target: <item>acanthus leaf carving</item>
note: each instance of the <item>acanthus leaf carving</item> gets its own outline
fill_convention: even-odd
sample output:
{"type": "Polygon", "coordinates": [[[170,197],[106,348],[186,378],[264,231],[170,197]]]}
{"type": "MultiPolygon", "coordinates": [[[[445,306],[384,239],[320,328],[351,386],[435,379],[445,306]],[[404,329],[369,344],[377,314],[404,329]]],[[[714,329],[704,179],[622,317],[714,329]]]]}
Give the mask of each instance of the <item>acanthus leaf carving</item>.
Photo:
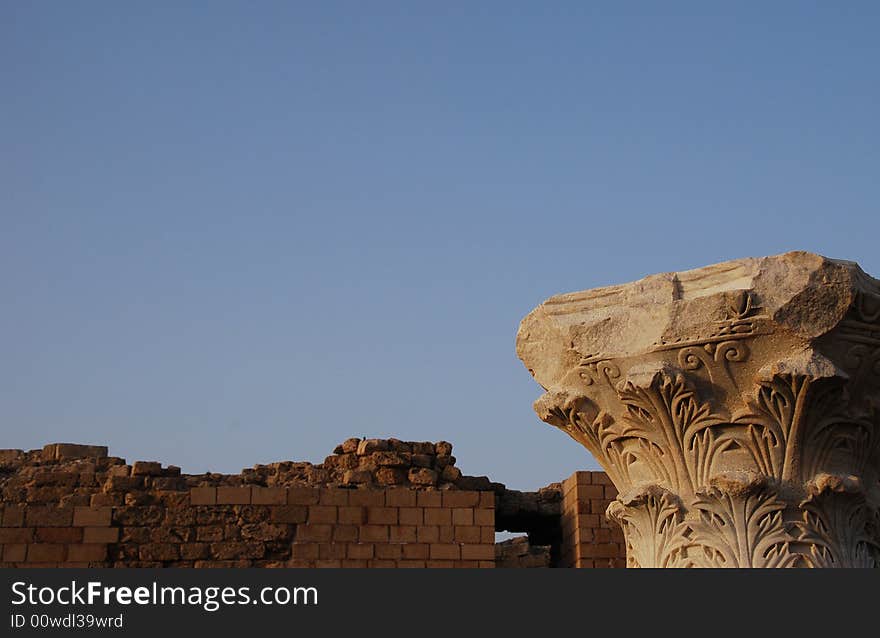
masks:
{"type": "Polygon", "coordinates": [[[715,456],[730,444],[712,428],[724,423],[724,419],[714,414],[710,405],[700,400],[694,387],[688,383],[683,373],[673,374],[663,370],[653,374],[647,383],[639,384],[628,380],[617,392],[624,409],[624,415],[614,426],[612,439],[617,441],[638,440],[641,444],[640,449],[661,450],[661,454],[655,459],[645,459],[646,464],[653,462],[660,479],[674,489],[693,492],[709,478],[715,456]]]}
{"type": "Polygon", "coordinates": [[[822,474],[808,484],[808,497],[800,503],[802,519],[797,525],[801,532],[799,540],[809,548],[804,560],[810,567],[873,568],[880,566],[880,542],[878,538],[880,519],[877,509],[871,507],[857,478],[853,476],[844,477],[822,474]]]}
{"type": "Polygon", "coordinates": [[[688,542],[687,528],[683,520],[684,511],[678,498],[667,490],[655,485],[651,485],[625,497],[620,497],[610,504],[606,513],[609,519],[618,523],[623,530],[627,545],[627,567],[674,567],[681,566],[688,542]]]}
{"type": "Polygon", "coordinates": [[[699,519],[689,523],[693,533],[693,546],[688,554],[692,566],[717,567],[789,567],[797,564],[801,556],[790,547],[794,540],[784,520],[783,513],[787,506],[763,480],[762,479],[743,482],[717,481],[715,485],[697,495],[692,507],[699,513],[699,519]]]}

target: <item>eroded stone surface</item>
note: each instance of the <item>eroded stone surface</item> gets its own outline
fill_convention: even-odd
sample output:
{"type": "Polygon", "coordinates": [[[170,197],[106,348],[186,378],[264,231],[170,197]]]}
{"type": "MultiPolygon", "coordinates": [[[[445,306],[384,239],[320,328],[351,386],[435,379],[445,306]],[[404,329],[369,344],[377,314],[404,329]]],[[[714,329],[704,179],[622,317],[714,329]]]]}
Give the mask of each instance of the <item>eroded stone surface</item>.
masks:
{"type": "Polygon", "coordinates": [[[630,566],[877,566],[880,561],[878,460],[880,437],[880,282],[866,275],[856,264],[800,252],[770,257],[738,260],[685,272],[654,275],[633,283],[552,297],[523,319],[517,339],[517,354],[547,392],[534,404],[538,415],[585,446],[604,467],[622,494],[608,512],[626,531],[630,566]]]}

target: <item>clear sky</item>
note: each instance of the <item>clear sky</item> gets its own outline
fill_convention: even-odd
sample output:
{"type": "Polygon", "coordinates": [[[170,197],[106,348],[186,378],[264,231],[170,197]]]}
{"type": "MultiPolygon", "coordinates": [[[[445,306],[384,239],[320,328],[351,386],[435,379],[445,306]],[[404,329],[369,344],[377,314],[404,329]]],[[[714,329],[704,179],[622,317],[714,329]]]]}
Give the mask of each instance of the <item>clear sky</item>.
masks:
{"type": "Polygon", "coordinates": [[[117,456],[182,465],[185,472],[224,471],[284,459],[321,461],[339,441],[355,435],[453,441],[460,468],[525,490],[596,464],[577,444],[537,419],[530,405],[541,391],[515,356],[514,339],[520,318],[551,294],[629,281],[649,274],[799,248],[858,261],[869,274],[880,275],[880,3],[818,2],[158,2],[2,2],[0,17],[0,447],[34,447],[56,441],[108,444],[117,456]]]}

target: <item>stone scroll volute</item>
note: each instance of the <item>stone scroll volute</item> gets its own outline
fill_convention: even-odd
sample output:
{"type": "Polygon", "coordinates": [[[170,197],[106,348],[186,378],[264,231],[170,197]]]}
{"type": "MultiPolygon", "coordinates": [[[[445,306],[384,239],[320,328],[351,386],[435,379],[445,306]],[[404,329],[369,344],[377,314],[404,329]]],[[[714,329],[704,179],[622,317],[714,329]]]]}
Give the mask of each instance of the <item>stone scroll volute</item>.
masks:
{"type": "Polygon", "coordinates": [[[551,297],[523,320],[517,338],[517,353],[546,392],[534,405],[539,417],[581,443],[601,464],[622,494],[607,513],[624,528],[630,567],[878,567],[880,559],[880,284],[853,263],[796,252],[772,257],[734,261],[685,272],[654,275],[634,283],[551,297]]]}

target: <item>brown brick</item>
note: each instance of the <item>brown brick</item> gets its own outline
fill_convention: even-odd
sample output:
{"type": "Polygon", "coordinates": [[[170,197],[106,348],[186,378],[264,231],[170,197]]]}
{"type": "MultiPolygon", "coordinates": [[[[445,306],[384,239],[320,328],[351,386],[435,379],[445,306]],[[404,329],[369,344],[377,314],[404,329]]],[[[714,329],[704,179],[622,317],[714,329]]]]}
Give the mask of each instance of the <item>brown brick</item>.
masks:
{"type": "Polygon", "coordinates": [[[25,515],[25,506],[7,503],[3,509],[2,520],[2,527],[20,527],[24,525],[25,515]]]}
{"type": "Polygon", "coordinates": [[[342,565],[342,561],[338,560],[319,560],[315,561],[315,568],[340,568],[342,565]]]}
{"type": "Polygon", "coordinates": [[[461,556],[459,544],[449,543],[438,543],[436,544],[431,544],[429,550],[429,555],[432,560],[458,560],[461,556]]]}
{"type": "Polygon", "coordinates": [[[329,524],[310,524],[298,525],[296,532],[296,541],[303,541],[329,542],[332,537],[332,530],[333,526],[329,524]]]}
{"type": "Polygon", "coordinates": [[[92,507],[115,506],[119,506],[123,505],[123,497],[119,494],[114,494],[96,493],[91,495],[89,502],[92,507]]]}
{"type": "Polygon", "coordinates": [[[599,528],[594,531],[594,542],[601,543],[607,543],[611,542],[611,530],[603,528],[599,528]]]}
{"type": "Polygon", "coordinates": [[[75,528],[50,527],[46,528],[37,528],[35,531],[35,541],[41,543],[78,543],[82,541],[83,533],[81,528],[75,528]]]}
{"type": "Polygon", "coordinates": [[[401,507],[399,510],[399,521],[401,525],[414,525],[418,526],[423,524],[424,520],[423,515],[423,509],[418,507],[401,507]]]}
{"type": "Polygon", "coordinates": [[[180,546],[180,555],[183,560],[195,560],[206,559],[210,557],[209,546],[207,543],[195,543],[187,543],[180,546]]]}
{"type": "Polygon", "coordinates": [[[613,483],[606,473],[597,471],[592,473],[592,482],[595,484],[599,484],[604,485],[613,486],[613,483]]]}
{"type": "Polygon", "coordinates": [[[495,562],[496,561],[493,560],[489,561],[479,561],[478,566],[480,568],[495,568],[496,566],[495,562]]]}
{"type": "Polygon", "coordinates": [[[604,497],[604,486],[600,485],[582,485],[579,486],[577,495],[579,500],[600,499],[604,497]]]}
{"type": "Polygon", "coordinates": [[[346,544],[340,543],[322,543],[318,545],[319,552],[318,555],[318,559],[323,560],[342,559],[346,557],[346,544]]]}
{"type": "Polygon", "coordinates": [[[495,522],[494,510],[486,509],[477,509],[473,511],[474,520],[473,524],[481,526],[494,526],[495,522]]]}
{"type": "Polygon", "coordinates": [[[309,506],[308,521],[311,524],[333,524],[337,522],[337,508],[334,506],[329,506],[314,505],[309,506]]]}
{"type": "Polygon", "coordinates": [[[465,544],[461,546],[461,558],[464,560],[493,560],[495,557],[495,550],[494,545],[482,544],[465,544]]]}
{"type": "Polygon", "coordinates": [[[364,507],[354,506],[342,506],[338,508],[338,521],[341,523],[360,525],[366,522],[366,510],[364,507]]]}
{"type": "Polygon", "coordinates": [[[404,559],[411,559],[424,560],[429,557],[429,545],[421,543],[410,543],[402,545],[402,554],[404,559]]]}
{"type": "Polygon", "coordinates": [[[368,561],[359,559],[345,559],[341,561],[341,568],[357,568],[362,569],[368,567],[368,561]]]}
{"type": "Polygon", "coordinates": [[[460,560],[455,562],[455,568],[477,568],[480,563],[476,560],[460,560]]]}
{"type": "Polygon", "coordinates": [[[73,519],[73,508],[67,507],[45,506],[36,506],[32,505],[27,507],[26,514],[26,522],[28,526],[41,527],[68,527],[72,525],[73,519]]]}
{"type": "Polygon", "coordinates": [[[355,542],[358,540],[359,532],[359,526],[355,525],[335,525],[333,529],[333,542],[355,542]]]}
{"type": "Polygon", "coordinates": [[[452,525],[440,525],[439,528],[439,536],[438,543],[451,543],[454,541],[455,529],[452,525]]]}
{"type": "Polygon", "coordinates": [[[474,524],[474,510],[470,508],[454,508],[452,511],[452,524],[458,526],[468,526],[474,524]]]}
{"type": "Polygon", "coordinates": [[[600,516],[597,514],[579,514],[577,517],[577,526],[579,529],[590,528],[595,528],[600,526],[600,516]]]}
{"type": "Polygon", "coordinates": [[[594,556],[601,558],[620,558],[626,556],[626,551],[620,548],[620,546],[616,543],[604,543],[596,545],[597,551],[594,556]]]}
{"type": "Polygon", "coordinates": [[[320,491],[319,500],[319,505],[346,506],[349,504],[349,492],[352,490],[344,489],[331,489],[327,488],[320,491]]]}
{"type": "Polygon", "coordinates": [[[593,483],[593,477],[594,473],[590,471],[579,471],[575,473],[575,479],[578,485],[589,485],[593,483]]]}
{"type": "Polygon", "coordinates": [[[81,544],[69,545],[67,553],[67,561],[76,562],[98,562],[107,560],[107,546],[104,544],[88,543],[81,544]]]}
{"type": "Polygon", "coordinates": [[[213,505],[217,503],[217,490],[213,487],[195,487],[190,489],[190,501],[191,505],[213,505]]]}
{"type": "Polygon", "coordinates": [[[462,543],[481,543],[481,528],[477,526],[469,526],[455,526],[454,531],[454,541],[462,543]]]}
{"type": "Polygon", "coordinates": [[[441,508],[426,508],[424,511],[424,521],[425,525],[451,525],[452,520],[451,509],[441,508]]]}
{"type": "Polygon", "coordinates": [[[287,503],[291,505],[315,505],[319,503],[320,497],[320,492],[317,488],[303,487],[289,487],[288,492],[287,503]]]}
{"type": "Polygon", "coordinates": [[[422,526],[417,528],[417,541],[420,543],[435,543],[439,542],[439,526],[422,526]]]}
{"type": "Polygon", "coordinates": [[[352,544],[348,545],[348,558],[353,559],[372,559],[374,555],[374,545],[370,543],[359,543],[357,544],[352,544]]]}
{"type": "MultiPolygon", "coordinates": [[[[397,568],[397,563],[393,560],[389,560],[373,559],[368,562],[368,568],[380,568],[384,569],[391,568],[397,568]]],[[[391,469],[389,468],[382,468],[385,469],[391,469]]]]}
{"type": "Polygon", "coordinates": [[[478,505],[480,501],[480,493],[477,492],[449,490],[442,492],[442,502],[444,508],[457,508],[474,507],[478,505]]]}
{"type": "Polygon", "coordinates": [[[397,562],[398,568],[425,568],[426,564],[424,560],[401,560],[397,562]]]}
{"type": "Polygon", "coordinates": [[[287,505],[287,489],[282,487],[264,487],[257,486],[252,487],[251,502],[258,505],[287,505]]]}
{"type": "Polygon", "coordinates": [[[577,543],[592,542],[594,538],[595,528],[582,528],[577,530],[577,534],[572,535],[569,540],[573,543],[577,543]]]}
{"type": "Polygon", "coordinates": [[[106,481],[103,487],[105,492],[126,492],[140,490],[144,488],[144,477],[114,476],[110,476],[106,481]]]}
{"type": "Polygon", "coordinates": [[[397,525],[398,521],[398,512],[396,507],[369,507],[367,510],[367,521],[369,524],[388,525],[397,525]]]}
{"type": "Polygon", "coordinates": [[[408,489],[393,488],[387,490],[385,495],[386,505],[392,507],[415,507],[417,503],[417,491],[408,489]]]}
{"type": "Polygon", "coordinates": [[[30,544],[27,548],[27,553],[26,562],[56,563],[63,562],[65,555],[65,546],[61,544],[30,544]]]}
{"type": "Polygon", "coordinates": [[[388,527],[387,525],[363,525],[360,530],[360,540],[368,542],[387,542],[389,534],[388,527]]]}
{"type": "Polygon", "coordinates": [[[481,543],[488,544],[494,544],[495,540],[495,531],[494,527],[483,526],[479,529],[481,529],[481,543]]]}
{"type": "Polygon", "coordinates": [[[442,507],[442,493],[438,491],[419,491],[417,495],[417,505],[420,507],[442,507]]]}
{"type": "Polygon", "coordinates": [[[426,562],[426,567],[431,569],[442,568],[452,568],[456,565],[454,560],[430,560],[426,562]]]}
{"type": "Polygon", "coordinates": [[[296,559],[315,560],[318,558],[319,552],[319,544],[310,542],[304,543],[294,542],[291,547],[292,558],[296,559]]]}
{"type": "Polygon", "coordinates": [[[615,558],[621,555],[621,550],[616,543],[592,543],[590,544],[582,544],[580,547],[580,556],[588,558],[615,558]]]}
{"type": "Polygon", "coordinates": [[[285,505],[270,508],[270,517],[272,521],[277,523],[296,524],[306,522],[308,515],[308,507],[301,505],[285,505]]]}
{"type": "Polygon", "coordinates": [[[612,485],[604,485],[604,499],[610,501],[614,500],[618,495],[618,490],[612,485]]]}
{"type": "Polygon", "coordinates": [[[83,527],[87,526],[91,527],[110,526],[113,507],[101,507],[93,508],[89,506],[83,507],[75,507],[73,515],[73,526],[83,527]]]}
{"type": "Polygon", "coordinates": [[[0,551],[2,551],[2,561],[7,563],[20,562],[24,562],[26,556],[27,548],[27,544],[6,544],[1,546],[0,547],[0,551]]]}
{"type": "Polygon", "coordinates": [[[416,526],[389,526],[389,541],[395,543],[405,543],[416,542],[417,538],[416,526]]]}
{"type": "Polygon", "coordinates": [[[376,507],[381,507],[385,505],[385,490],[351,490],[349,497],[349,504],[353,506],[376,507]]]}
{"type": "Polygon", "coordinates": [[[0,544],[13,543],[30,543],[34,538],[34,529],[30,528],[0,528],[0,544]]]}
{"type": "Polygon", "coordinates": [[[217,504],[251,504],[251,486],[244,486],[236,487],[226,486],[217,488],[217,504]]]}
{"type": "Polygon", "coordinates": [[[495,493],[493,492],[485,491],[480,493],[479,508],[484,509],[495,509],[495,493]]]}
{"type": "Polygon", "coordinates": [[[402,545],[398,544],[378,544],[375,548],[375,558],[380,559],[397,560],[401,558],[402,552],[402,545]]]}

